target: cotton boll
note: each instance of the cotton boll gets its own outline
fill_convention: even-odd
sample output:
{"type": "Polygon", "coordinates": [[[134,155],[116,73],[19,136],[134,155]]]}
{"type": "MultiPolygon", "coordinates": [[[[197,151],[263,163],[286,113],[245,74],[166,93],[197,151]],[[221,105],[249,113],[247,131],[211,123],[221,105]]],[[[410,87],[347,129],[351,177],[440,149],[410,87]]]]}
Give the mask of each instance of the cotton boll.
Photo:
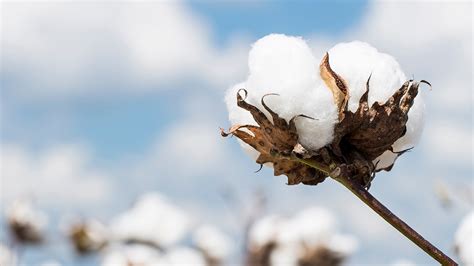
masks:
{"type": "MultiPolygon", "coordinates": [[[[319,67],[320,62],[316,60],[307,44],[302,38],[287,36],[279,34],[271,34],[257,41],[253,46],[249,54],[249,75],[246,81],[235,86],[227,91],[226,101],[229,111],[229,117],[232,124],[256,124],[249,112],[237,107],[235,98],[238,89],[243,88],[247,90],[248,94],[245,100],[259,109],[270,117],[261,104],[261,98],[268,94],[279,94],[265,97],[265,103],[281,117],[288,121],[294,117],[302,114],[315,119],[311,119],[300,117],[296,119],[296,126],[299,136],[299,141],[306,149],[317,150],[330,143],[333,138],[335,124],[338,123],[338,112],[331,91],[325,84],[320,76],[319,67]]],[[[370,75],[369,105],[377,102],[384,103],[398,90],[407,79],[396,60],[391,56],[380,52],[369,44],[358,41],[347,43],[340,43],[329,50],[329,61],[333,70],[346,81],[349,93],[349,110],[356,111],[359,105],[359,100],[366,89],[366,83],[370,75]]],[[[394,143],[393,151],[400,151],[414,146],[417,142],[422,131],[424,106],[422,93],[419,93],[414,102],[408,114],[407,129],[405,135],[394,143]]],[[[390,166],[396,158],[396,154],[387,151],[373,161],[379,169],[390,166]]],[[[258,152],[246,144],[241,143],[244,148],[255,160],[258,156],[258,152]]]]}
{"type": "Polygon", "coordinates": [[[474,256],[473,252],[474,246],[474,241],[473,237],[474,233],[474,212],[469,213],[462,221],[456,232],[455,237],[455,242],[456,252],[459,258],[464,265],[474,265],[474,256]]]}
{"type": "Polygon", "coordinates": [[[151,193],[143,196],[137,201],[133,208],[125,212],[112,221],[111,226],[112,232],[116,239],[125,240],[129,239],[141,241],[151,242],[161,247],[169,246],[180,240],[188,231],[191,225],[190,219],[185,212],[172,204],[164,197],[156,193],[151,193]]]}

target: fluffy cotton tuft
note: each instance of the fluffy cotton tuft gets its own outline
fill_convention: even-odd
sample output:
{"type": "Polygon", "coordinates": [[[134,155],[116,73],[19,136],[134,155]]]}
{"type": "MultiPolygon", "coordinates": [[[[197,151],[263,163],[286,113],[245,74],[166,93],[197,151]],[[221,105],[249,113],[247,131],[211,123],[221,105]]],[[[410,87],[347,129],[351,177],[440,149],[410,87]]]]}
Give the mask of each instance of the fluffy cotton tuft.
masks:
{"type": "Polygon", "coordinates": [[[156,193],[151,193],[141,197],[131,209],[125,212],[111,222],[111,231],[115,238],[125,240],[129,239],[155,243],[157,246],[166,247],[176,243],[189,231],[191,224],[189,217],[185,212],[172,204],[164,197],[156,193]]]}
{"type": "MultiPolygon", "coordinates": [[[[302,38],[275,34],[271,34],[257,41],[253,46],[249,54],[249,75],[246,81],[231,87],[227,92],[226,101],[229,112],[229,118],[232,124],[256,124],[250,114],[236,105],[236,94],[239,89],[244,88],[248,91],[247,101],[262,110],[260,100],[263,95],[270,93],[276,93],[280,96],[269,96],[265,99],[268,106],[288,121],[296,115],[303,114],[316,119],[299,118],[296,122],[300,143],[307,148],[316,150],[330,143],[333,138],[333,129],[338,120],[337,110],[331,93],[322,80],[319,73],[319,66],[320,62],[315,59],[310,48],[302,38]]],[[[347,82],[349,89],[349,109],[353,111],[357,109],[359,99],[364,92],[367,79],[372,74],[370,82],[369,103],[380,102],[385,102],[407,79],[396,60],[391,56],[380,52],[375,48],[364,42],[354,41],[354,42],[338,44],[328,51],[331,67],[347,82]]],[[[414,146],[419,139],[423,125],[423,112],[424,106],[422,95],[418,95],[408,115],[407,130],[405,136],[396,141],[393,146],[394,151],[400,151],[414,146]]],[[[386,167],[393,163],[396,156],[390,152],[386,152],[373,162],[379,161],[378,168],[386,167]]],[[[250,154],[256,158],[258,154],[254,151],[250,154]]]]}
{"type": "Polygon", "coordinates": [[[265,98],[267,105],[288,121],[295,116],[303,114],[313,117],[318,120],[303,118],[298,118],[296,124],[300,137],[301,143],[310,149],[319,149],[331,141],[333,137],[333,128],[337,118],[337,112],[330,91],[323,86],[319,76],[318,63],[313,56],[310,48],[303,39],[296,37],[290,37],[278,34],[271,34],[257,41],[253,46],[249,54],[249,75],[246,81],[228,90],[226,98],[230,121],[234,124],[255,124],[253,118],[244,110],[236,106],[236,94],[239,88],[245,88],[248,92],[247,101],[263,110],[260,101],[265,94],[272,93],[280,94],[277,96],[269,96],[265,98]]]}
{"type": "Polygon", "coordinates": [[[474,248],[474,237],[473,239],[474,231],[474,212],[469,213],[462,221],[456,232],[455,237],[455,243],[456,251],[463,265],[474,265],[474,256],[473,252],[474,248]]]}

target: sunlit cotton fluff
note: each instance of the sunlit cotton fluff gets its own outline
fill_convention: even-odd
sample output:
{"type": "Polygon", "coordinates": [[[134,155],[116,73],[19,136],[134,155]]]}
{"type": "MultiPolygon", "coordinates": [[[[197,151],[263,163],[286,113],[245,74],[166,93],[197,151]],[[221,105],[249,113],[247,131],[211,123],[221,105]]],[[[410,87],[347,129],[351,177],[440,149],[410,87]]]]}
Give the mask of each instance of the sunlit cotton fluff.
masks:
{"type": "Polygon", "coordinates": [[[473,252],[474,248],[474,241],[473,237],[474,233],[474,212],[469,213],[462,221],[457,230],[455,236],[455,246],[456,252],[463,265],[474,265],[474,256],[473,252]]]}
{"type": "Polygon", "coordinates": [[[151,193],[140,197],[133,207],[119,216],[111,222],[111,229],[113,236],[119,240],[131,240],[139,242],[150,242],[160,247],[166,247],[176,243],[189,231],[191,224],[190,218],[185,212],[169,202],[166,198],[156,193],[151,193]]]}
{"type": "MultiPolygon", "coordinates": [[[[264,111],[260,101],[262,96],[269,93],[276,93],[280,96],[269,96],[265,98],[267,105],[288,121],[296,115],[303,114],[316,119],[298,118],[296,122],[300,142],[305,148],[316,150],[332,142],[333,136],[333,129],[338,120],[337,110],[331,93],[320,77],[319,66],[320,62],[316,60],[307,44],[302,38],[287,36],[279,34],[271,34],[260,39],[253,45],[248,57],[249,69],[249,75],[246,81],[231,87],[227,92],[226,101],[231,123],[243,125],[247,124],[256,125],[251,115],[236,105],[236,94],[239,89],[244,88],[249,92],[246,101],[264,111]]],[[[349,110],[356,111],[361,95],[365,92],[367,80],[371,74],[369,98],[369,105],[377,101],[384,103],[407,79],[396,60],[392,56],[380,52],[375,48],[364,42],[355,41],[347,43],[340,43],[329,50],[329,59],[332,69],[345,80],[349,88],[349,110]]],[[[417,142],[422,131],[424,106],[422,95],[418,94],[408,114],[407,130],[405,135],[394,143],[393,150],[400,151],[414,146],[417,142]]],[[[397,156],[393,153],[388,151],[373,161],[379,169],[391,165],[397,156]]],[[[247,145],[242,144],[254,159],[259,154],[247,145]]]]}

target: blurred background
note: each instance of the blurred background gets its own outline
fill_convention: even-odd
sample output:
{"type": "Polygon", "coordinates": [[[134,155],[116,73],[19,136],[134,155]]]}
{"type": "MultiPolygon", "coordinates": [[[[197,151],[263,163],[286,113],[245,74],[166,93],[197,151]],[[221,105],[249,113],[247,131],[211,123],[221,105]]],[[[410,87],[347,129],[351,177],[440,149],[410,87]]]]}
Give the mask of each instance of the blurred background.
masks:
{"type": "Polygon", "coordinates": [[[1,108],[1,170],[0,197],[2,212],[0,242],[9,243],[8,223],[4,215],[15,200],[27,198],[48,215],[47,243],[39,247],[26,247],[21,253],[21,262],[26,265],[38,265],[44,261],[52,260],[65,265],[95,265],[101,261],[96,254],[81,259],[65,243],[60,229],[66,217],[94,218],[106,223],[129,208],[143,193],[158,192],[189,215],[196,224],[214,224],[234,241],[234,250],[227,261],[232,264],[240,264],[239,246],[244,242],[245,219],[259,197],[266,199],[258,215],[270,214],[291,215],[310,206],[321,206],[331,211],[340,229],[357,239],[358,247],[346,262],[350,265],[387,265],[403,258],[418,265],[434,263],[431,259],[342,187],[329,180],[317,186],[286,186],[286,176],[274,177],[270,168],[256,173],[258,166],[243,153],[235,139],[220,138],[219,127],[227,128],[229,124],[223,96],[227,88],[246,79],[248,52],[253,42],[270,33],[281,33],[301,36],[308,41],[317,57],[339,42],[357,40],[365,41],[396,58],[408,76],[429,81],[434,88],[425,90],[426,108],[425,130],[418,146],[400,158],[392,171],[380,173],[372,184],[371,192],[416,230],[445,252],[454,256],[454,234],[461,220],[473,207],[473,169],[472,16],[473,6],[471,1],[405,1],[401,2],[349,1],[165,1],[147,2],[77,1],[1,2],[1,108]]]}

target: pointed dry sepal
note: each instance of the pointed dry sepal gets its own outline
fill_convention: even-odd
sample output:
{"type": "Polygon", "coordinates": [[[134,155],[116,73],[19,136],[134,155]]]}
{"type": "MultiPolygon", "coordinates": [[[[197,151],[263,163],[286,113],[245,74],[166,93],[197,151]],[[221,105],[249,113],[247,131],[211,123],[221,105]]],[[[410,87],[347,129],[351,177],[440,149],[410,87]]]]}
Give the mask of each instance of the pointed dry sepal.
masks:
{"type": "Polygon", "coordinates": [[[326,53],[321,62],[320,67],[320,75],[326,85],[331,91],[333,95],[334,101],[339,111],[339,118],[342,119],[342,115],[343,111],[347,108],[348,98],[349,100],[349,94],[347,85],[343,78],[334,72],[331,67],[329,61],[329,55],[330,54],[326,53]]]}
{"type": "Polygon", "coordinates": [[[256,161],[260,165],[268,163],[273,164],[274,174],[276,176],[284,174],[288,177],[288,184],[291,185],[301,183],[312,185],[316,185],[324,180],[326,176],[312,168],[300,163],[289,160],[287,157],[291,155],[295,147],[298,143],[298,135],[295,124],[295,120],[299,117],[307,117],[303,115],[293,117],[289,122],[282,118],[266,105],[264,98],[271,95],[271,93],[262,97],[261,102],[266,111],[270,114],[272,121],[261,111],[256,107],[250,104],[245,101],[246,90],[242,89],[237,94],[237,105],[251,113],[258,126],[248,125],[235,125],[227,132],[221,131],[221,135],[225,137],[229,135],[235,136],[258,151],[260,154],[256,161]],[[239,93],[244,92],[244,97],[239,93]]]}

